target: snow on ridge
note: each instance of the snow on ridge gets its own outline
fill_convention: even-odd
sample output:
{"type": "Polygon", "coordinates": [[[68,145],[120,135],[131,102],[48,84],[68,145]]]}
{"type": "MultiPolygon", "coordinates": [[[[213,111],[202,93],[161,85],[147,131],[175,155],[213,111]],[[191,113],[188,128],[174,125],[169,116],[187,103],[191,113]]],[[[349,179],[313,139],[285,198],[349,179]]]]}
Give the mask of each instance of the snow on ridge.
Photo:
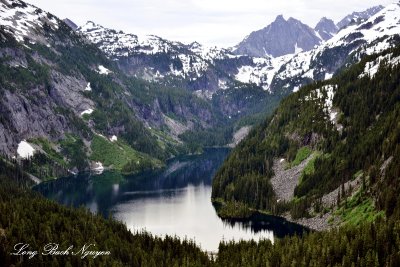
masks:
{"type": "Polygon", "coordinates": [[[174,44],[154,35],[139,36],[131,33],[125,33],[122,31],[118,31],[106,28],[89,20],[86,24],[78,28],[77,31],[86,36],[92,43],[96,44],[110,57],[118,57],[129,56],[130,54],[141,53],[148,55],[166,52],[173,50],[174,44]]]}
{"type": "Polygon", "coordinates": [[[236,74],[235,79],[241,82],[246,83],[252,83],[263,87],[264,90],[269,91],[273,79],[280,69],[282,65],[283,65],[291,59],[293,55],[285,55],[285,56],[274,58],[266,57],[268,58],[252,58],[253,65],[248,65],[242,66],[238,69],[238,73],[236,74]]]}
{"type": "Polygon", "coordinates": [[[24,42],[24,38],[28,38],[32,40],[41,41],[41,37],[37,33],[38,30],[42,30],[45,24],[56,30],[59,28],[58,20],[54,16],[49,13],[45,12],[38,8],[32,5],[17,1],[11,1],[5,0],[0,3],[0,25],[5,26],[5,30],[14,36],[18,42],[24,42]],[[16,4],[15,7],[11,5],[16,4]]]}
{"type": "MultiPolygon", "coordinates": [[[[359,25],[353,25],[343,29],[330,39],[312,50],[299,53],[295,55],[285,63],[281,64],[281,69],[274,78],[282,81],[297,77],[314,79],[315,73],[320,73],[324,75],[325,80],[332,78],[333,74],[322,68],[311,68],[313,61],[326,50],[342,46],[348,46],[363,39],[363,45],[357,45],[352,52],[361,49],[361,53],[368,55],[381,52],[393,46],[390,42],[392,36],[400,34],[400,4],[393,4],[388,6],[364,22],[359,25]]],[[[359,61],[362,58],[358,57],[359,61]]]]}
{"type": "Polygon", "coordinates": [[[33,156],[35,151],[31,144],[29,144],[26,140],[22,140],[19,144],[17,150],[17,152],[20,157],[25,159],[33,156]]]}
{"type": "Polygon", "coordinates": [[[400,63],[400,56],[398,57],[392,58],[393,53],[391,53],[384,56],[380,56],[375,60],[374,60],[365,64],[364,72],[358,76],[360,77],[358,78],[364,78],[362,77],[368,76],[372,79],[376,74],[381,66],[381,63],[386,62],[390,65],[394,66],[400,63]]]}
{"type": "MultiPolygon", "coordinates": [[[[352,41],[360,39],[365,40],[367,44],[371,44],[374,41],[382,37],[388,36],[392,36],[400,33],[400,5],[395,3],[387,6],[379,12],[374,15],[364,22],[359,25],[353,25],[346,28],[342,30],[336,35],[326,43],[328,47],[333,47],[347,42],[349,42],[345,40],[353,34],[358,33],[360,37],[352,41]]],[[[384,46],[376,45],[378,49],[371,50],[370,48],[367,52],[379,53],[388,48],[384,46]]]]}

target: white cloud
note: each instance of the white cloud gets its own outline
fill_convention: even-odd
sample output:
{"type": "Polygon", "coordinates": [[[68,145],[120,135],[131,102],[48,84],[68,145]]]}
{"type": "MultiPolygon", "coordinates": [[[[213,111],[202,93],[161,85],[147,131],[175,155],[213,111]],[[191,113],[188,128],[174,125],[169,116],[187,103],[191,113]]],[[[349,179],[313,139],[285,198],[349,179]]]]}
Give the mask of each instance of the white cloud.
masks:
{"type": "Polygon", "coordinates": [[[341,0],[332,1],[324,0],[283,0],[279,1],[251,0],[244,1],[240,0],[96,0],[30,0],[29,2],[55,14],[61,18],[68,17],[80,25],[88,20],[92,20],[107,27],[137,34],[154,34],[169,39],[188,43],[195,40],[208,45],[231,46],[236,44],[251,32],[264,27],[273,21],[277,15],[282,14],[287,18],[292,17],[299,19],[313,27],[323,15],[333,19],[337,22],[346,15],[354,11],[360,11],[379,4],[386,5],[395,0],[359,0],[355,1],[341,0]]]}

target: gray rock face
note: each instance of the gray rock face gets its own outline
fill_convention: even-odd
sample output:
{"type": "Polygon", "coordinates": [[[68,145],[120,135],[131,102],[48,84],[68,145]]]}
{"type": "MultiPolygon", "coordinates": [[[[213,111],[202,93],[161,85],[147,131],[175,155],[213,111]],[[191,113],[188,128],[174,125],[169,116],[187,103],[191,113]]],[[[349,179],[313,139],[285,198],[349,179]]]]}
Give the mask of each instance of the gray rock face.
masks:
{"type": "Polygon", "coordinates": [[[67,24],[68,26],[74,30],[76,30],[78,27],[74,22],[67,18],[63,19],[63,22],[67,24]]]}
{"type": "Polygon", "coordinates": [[[341,21],[336,24],[337,28],[340,29],[344,28],[350,25],[355,23],[359,24],[359,23],[368,19],[380,11],[384,8],[383,6],[379,5],[360,12],[352,12],[354,13],[348,15],[341,20],[341,21]]]}
{"type": "Polygon", "coordinates": [[[5,123],[0,124],[0,142],[2,151],[11,154],[15,153],[17,144],[24,139],[47,136],[50,139],[57,139],[66,131],[68,131],[69,127],[67,120],[63,115],[55,113],[53,109],[55,105],[51,98],[46,95],[45,88],[37,87],[31,89],[29,99],[21,94],[16,94],[6,90],[0,102],[0,113],[5,123]],[[56,133],[53,137],[51,133],[56,133]]]}
{"type": "Polygon", "coordinates": [[[270,180],[275,193],[276,193],[277,197],[280,201],[289,201],[293,198],[295,189],[298,183],[302,173],[305,167],[308,163],[313,157],[313,155],[311,155],[299,165],[288,169],[286,169],[286,164],[287,164],[285,160],[277,160],[279,159],[274,160],[273,170],[275,175],[270,180]]]}
{"type": "Polygon", "coordinates": [[[330,39],[337,33],[338,29],[333,20],[323,17],[316,26],[315,29],[315,30],[324,41],[325,39],[325,41],[330,39]]]}
{"type": "Polygon", "coordinates": [[[311,50],[315,46],[321,43],[321,39],[316,34],[314,30],[300,21],[293,18],[286,19],[281,15],[276,18],[276,20],[268,26],[258,31],[253,32],[244,40],[236,46],[234,52],[237,54],[241,54],[258,57],[262,57],[269,55],[276,57],[288,54],[293,54],[300,51],[306,51],[311,50]]]}
{"type": "Polygon", "coordinates": [[[79,79],[76,77],[67,76],[53,70],[51,73],[51,86],[50,95],[56,102],[59,105],[70,109],[78,116],[84,111],[90,109],[96,109],[93,101],[87,98],[83,95],[84,90],[88,84],[83,77],[79,79]]]}

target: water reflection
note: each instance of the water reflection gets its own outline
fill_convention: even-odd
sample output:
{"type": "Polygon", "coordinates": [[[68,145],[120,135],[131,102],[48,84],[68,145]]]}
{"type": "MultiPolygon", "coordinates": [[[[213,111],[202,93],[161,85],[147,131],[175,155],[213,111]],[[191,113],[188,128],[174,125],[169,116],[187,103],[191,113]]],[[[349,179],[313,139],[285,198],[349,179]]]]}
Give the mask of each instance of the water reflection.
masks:
{"type": "Polygon", "coordinates": [[[55,181],[39,185],[35,188],[47,197],[55,200],[65,205],[77,207],[83,205],[95,213],[99,212],[107,217],[109,214],[125,223],[131,230],[140,230],[145,229],[156,235],[176,235],[182,238],[193,239],[206,250],[217,250],[220,240],[258,239],[262,238],[273,239],[274,235],[280,237],[288,234],[299,233],[303,231],[301,227],[276,217],[257,214],[248,220],[221,220],[216,214],[215,209],[210,201],[212,177],[228,153],[227,149],[212,149],[201,155],[180,157],[169,162],[164,170],[143,173],[131,176],[123,176],[114,172],[106,172],[97,176],[82,174],[75,177],[62,178],[55,181]]]}

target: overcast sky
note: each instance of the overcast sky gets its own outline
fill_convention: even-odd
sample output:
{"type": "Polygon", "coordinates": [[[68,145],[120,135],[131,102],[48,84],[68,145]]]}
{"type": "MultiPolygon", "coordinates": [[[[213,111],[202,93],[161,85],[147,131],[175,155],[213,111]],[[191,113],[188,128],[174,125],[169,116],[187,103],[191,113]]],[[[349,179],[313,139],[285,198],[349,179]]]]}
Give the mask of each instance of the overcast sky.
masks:
{"type": "Polygon", "coordinates": [[[321,17],[326,16],[337,22],[346,15],[354,11],[361,11],[376,5],[388,5],[396,0],[278,0],[274,1],[262,0],[27,0],[28,2],[54,14],[61,18],[68,17],[80,26],[90,20],[109,28],[142,35],[149,34],[154,34],[167,39],[189,43],[195,40],[206,45],[217,45],[223,47],[233,46],[239,42],[252,31],[263,28],[273,21],[277,15],[283,14],[285,18],[294,17],[313,27],[321,17]]]}

